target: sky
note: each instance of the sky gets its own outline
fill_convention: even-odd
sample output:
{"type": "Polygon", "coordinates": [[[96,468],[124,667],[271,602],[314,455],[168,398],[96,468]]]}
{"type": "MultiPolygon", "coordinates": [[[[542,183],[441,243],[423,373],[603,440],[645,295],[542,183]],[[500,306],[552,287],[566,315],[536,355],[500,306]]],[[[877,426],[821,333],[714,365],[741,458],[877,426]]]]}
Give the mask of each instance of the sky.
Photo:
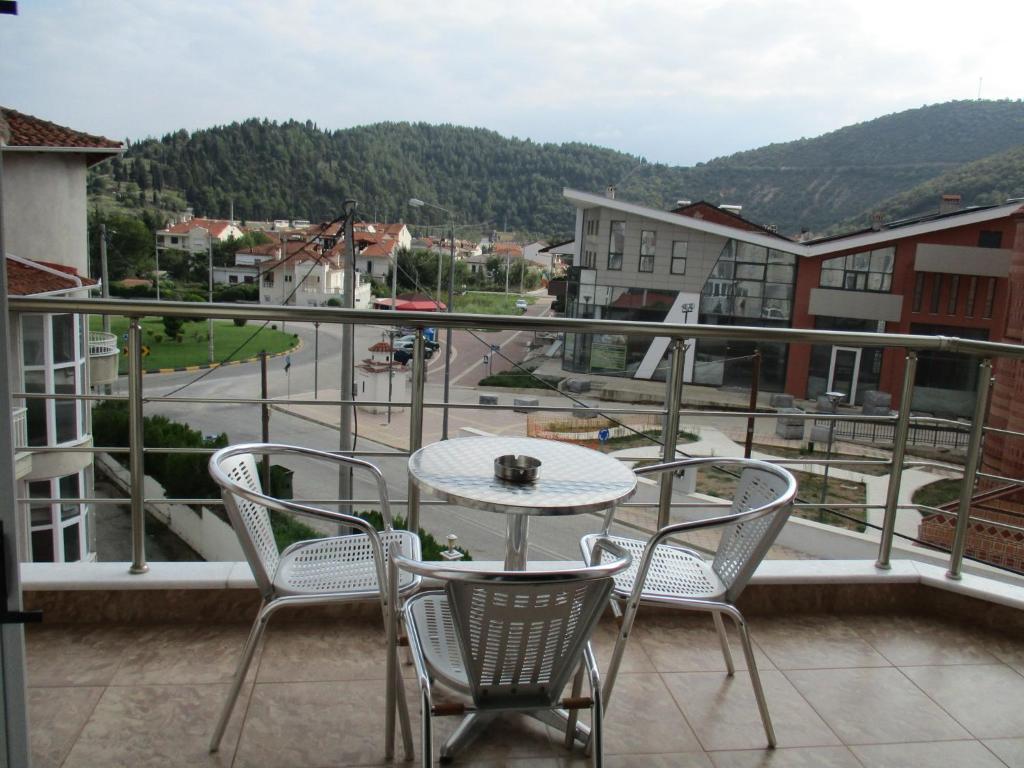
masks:
{"type": "Polygon", "coordinates": [[[0,15],[0,101],[2,105],[84,131],[131,140],[256,118],[312,120],[321,128],[336,129],[383,121],[420,121],[485,127],[506,135],[543,142],[585,142],[628,152],[654,162],[688,165],[767,144],[813,136],[901,110],[958,99],[1024,97],[1019,52],[1024,2],[979,0],[967,4],[942,0],[676,0],[666,1],[488,0],[348,2],[337,0],[19,0],[17,16],[0,15]]]}

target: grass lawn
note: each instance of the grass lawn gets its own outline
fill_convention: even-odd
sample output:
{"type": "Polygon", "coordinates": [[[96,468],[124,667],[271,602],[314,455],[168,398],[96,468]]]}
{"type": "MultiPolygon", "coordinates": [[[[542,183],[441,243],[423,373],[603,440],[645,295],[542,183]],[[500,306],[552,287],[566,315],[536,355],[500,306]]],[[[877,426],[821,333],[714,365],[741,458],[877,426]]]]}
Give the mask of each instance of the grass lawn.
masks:
{"type": "MultiPolygon", "coordinates": [[[[161,317],[147,317],[142,319],[143,343],[151,351],[143,360],[144,369],[171,368],[204,364],[208,363],[207,321],[185,323],[182,330],[183,339],[180,343],[166,338],[161,317]]],[[[239,328],[230,321],[214,321],[215,359],[219,362],[251,358],[263,349],[270,354],[280,353],[297,346],[297,338],[273,329],[268,325],[260,330],[262,323],[252,322],[239,328]]],[[[113,317],[111,321],[111,332],[117,336],[120,348],[125,348],[123,339],[128,327],[128,319],[113,317]]],[[[102,317],[91,317],[90,330],[102,331],[102,317]]],[[[120,373],[126,373],[128,363],[126,355],[122,354],[119,361],[120,373]]]]}
{"type": "MultiPolygon", "coordinates": [[[[697,492],[727,499],[731,498],[735,493],[737,478],[732,474],[722,469],[713,468],[701,470],[697,479],[697,492]]],[[[866,490],[864,484],[842,480],[832,477],[829,481],[826,501],[834,503],[853,503],[864,504],[866,500],[866,490]]],[[[792,471],[798,483],[798,500],[816,503],[820,498],[823,476],[799,471],[792,471]]],[[[858,531],[864,531],[863,522],[856,522],[831,514],[824,510],[804,509],[795,509],[793,514],[800,517],[840,527],[858,531]]],[[[853,517],[860,521],[866,521],[866,512],[862,509],[842,509],[843,514],[853,517]]]]}
{"type": "Polygon", "coordinates": [[[517,294],[513,293],[468,292],[464,295],[454,297],[453,311],[458,312],[476,314],[503,315],[518,315],[522,314],[515,306],[516,300],[523,298],[530,304],[536,303],[535,297],[529,295],[521,297],[517,294]]]}
{"type": "MultiPolygon", "coordinates": [[[[779,458],[804,459],[809,460],[818,459],[825,460],[827,456],[826,451],[809,451],[784,446],[766,445],[754,443],[752,447],[758,451],[779,458]]],[[[883,476],[891,473],[889,467],[880,465],[865,465],[850,464],[839,468],[874,476],[883,476]]],[[[870,457],[860,456],[852,454],[839,453],[832,451],[831,460],[847,460],[854,461],[862,459],[867,460],[877,460],[870,457]]]]}
{"type": "MultiPolygon", "coordinates": [[[[959,479],[946,478],[923,486],[915,491],[912,497],[912,503],[932,507],[939,507],[945,504],[959,499],[963,481],[959,479]]],[[[922,514],[932,514],[923,510],[922,514]]]]}

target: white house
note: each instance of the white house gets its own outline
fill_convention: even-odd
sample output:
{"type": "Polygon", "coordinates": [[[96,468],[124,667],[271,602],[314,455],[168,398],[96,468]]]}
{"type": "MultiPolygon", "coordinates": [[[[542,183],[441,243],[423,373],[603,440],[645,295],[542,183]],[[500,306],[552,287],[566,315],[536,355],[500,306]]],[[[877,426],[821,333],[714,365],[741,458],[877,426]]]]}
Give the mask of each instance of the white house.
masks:
{"type": "MultiPolygon", "coordinates": [[[[122,151],[120,142],[79,132],[0,106],[0,134],[4,180],[3,216],[8,294],[83,297],[96,282],[88,277],[86,180],[88,167],[122,151]]],[[[64,500],[93,496],[93,458],[89,452],[45,452],[46,447],[91,447],[91,413],[86,401],[27,399],[16,406],[12,415],[16,444],[36,450],[29,461],[16,461],[16,496],[33,500],[22,505],[18,547],[20,560],[67,562],[91,559],[95,554],[91,504],[64,500]]],[[[93,372],[116,372],[117,340],[89,333],[87,317],[69,312],[57,314],[12,313],[7,330],[10,387],[13,392],[85,395],[91,386],[111,379],[99,379],[93,372]]]]}

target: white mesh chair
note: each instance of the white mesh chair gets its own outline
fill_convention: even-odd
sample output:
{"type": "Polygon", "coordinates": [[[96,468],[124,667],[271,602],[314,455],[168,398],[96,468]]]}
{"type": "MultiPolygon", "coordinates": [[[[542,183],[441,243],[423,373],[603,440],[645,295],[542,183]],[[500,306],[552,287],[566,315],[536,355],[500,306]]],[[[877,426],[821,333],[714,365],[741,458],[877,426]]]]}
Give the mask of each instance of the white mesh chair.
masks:
{"type": "MultiPolygon", "coordinates": [[[[471,741],[477,726],[501,710],[538,713],[589,708],[592,713],[593,764],[602,764],[601,736],[602,714],[600,678],[589,639],[609,600],[615,574],[622,573],[632,561],[629,555],[614,545],[597,542],[594,547],[605,556],[600,565],[555,571],[472,571],[411,561],[393,556],[389,578],[395,583],[401,571],[444,582],[444,589],[422,592],[409,599],[402,612],[421,692],[422,766],[432,765],[432,717],[469,715],[448,743],[452,750],[471,741]],[[589,675],[590,696],[580,696],[579,686],[563,699],[564,688],[582,663],[589,675]],[[435,684],[460,694],[460,702],[435,700],[435,684]]],[[[394,713],[390,711],[385,738],[394,739],[394,713]]],[[[397,648],[392,641],[389,664],[397,665],[397,648]]],[[[406,720],[404,693],[400,692],[399,713],[406,720]]],[[[575,717],[569,717],[569,734],[575,733],[575,717]]],[[[397,635],[397,625],[388,631],[391,641],[397,635]]],[[[453,756],[442,750],[442,759],[453,756]]],[[[393,588],[392,601],[399,599],[393,588]]]]}
{"type": "MultiPolygon", "coordinates": [[[[221,488],[226,510],[251,569],[263,601],[251,629],[209,746],[211,752],[217,750],[254,654],[271,615],[280,608],[355,601],[380,600],[386,628],[392,624],[387,583],[387,558],[390,551],[418,561],[421,555],[419,536],[407,531],[393,529],[386,484],[380,469],[366,461],[299,447],[275,444],[242,444],[218,450],[210,459],[209,472],[221,488]],[[367,521],[355,516],[268,496],[262,492],[255,456],[285,455],[362,469],[371,473],[376,480],[384,529],[378,532],[367,521]],[[292,515],[304,515],[355,528],[361,533],[298,542],[279,552],[270,523],[270,510],[292,515]]],[[[395,586],[400,594],[412,593],[419,585],[419,575],[406,572],[395,586]]],[[[398,678],[389,678],[386,683],[389,709],[394,707],[394,690],[398,678]]],[[[403,721],[406,749],[411,756],[412,742],[407,723],[403,721]]],[[[390,759],[392,746],[389,741],[387,755],[390,759]]]]}
{"type": "Polygon", "coordinates": [[[648,541],[608,535],[615,510],[606,515],[602,533],[584,536],[580,546],[589,558],[597,541],[608,539],[633,555],[633,566],[615,578],[614,600],[626,602],[619,634],[608,670],[604,690],[605,704],[609,701],[623,653],[640,603],[712,612],[729,676],[735,673],[721,614],[728,615],[737,626],[755,695],[769,745],[774,747],[776,742],[746,623],[735,602],[788,519],[797,490],[795,478],[784,468],[765,462],[746,459],[703,458],[678,460],[636,469],[636,475],[646,475],[710,465],[740,467],[738,485],[728,513],[710,518],[668,525],[660,530],[648,541]],[[671,537],[719,527],[722,532],[717,551],[712,561],[693,549],[665,542],[671,537]]]}

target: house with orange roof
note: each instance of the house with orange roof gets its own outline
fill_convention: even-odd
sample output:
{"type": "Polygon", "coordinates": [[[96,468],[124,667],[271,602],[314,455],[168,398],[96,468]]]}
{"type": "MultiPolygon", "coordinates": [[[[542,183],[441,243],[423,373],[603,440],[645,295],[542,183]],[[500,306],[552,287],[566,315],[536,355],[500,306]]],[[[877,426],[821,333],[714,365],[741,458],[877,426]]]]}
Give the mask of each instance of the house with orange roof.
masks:
{"type": "MultiPolygon", "coordinates": [[[[8,295],[84,298],[98,282],[88,276],[86,169],[122,151],[122,143],[62,126],[0,106],[0,159],[3,169],[3,195],[0,204],[4,225],[5,269],[8,295]]],[[[93,442],[88,400],[14,399],[10,423],[15,451],[15,497],[32,500],[20,504],[16,510],[18,559],[31,562],[70,562],[95,559],[95,527],[92,504],[83,500],[95,496],[92,453],[46,449],[89,447],[93,442]]],[[[116,380],[118,345],[112,334],[89,333],[88,317],[74,313],[13,312],[0,316],[0,326],[7,341],[7,372],[11,392],[83,395],[93,394],[92,388],[116,380]]]]}

